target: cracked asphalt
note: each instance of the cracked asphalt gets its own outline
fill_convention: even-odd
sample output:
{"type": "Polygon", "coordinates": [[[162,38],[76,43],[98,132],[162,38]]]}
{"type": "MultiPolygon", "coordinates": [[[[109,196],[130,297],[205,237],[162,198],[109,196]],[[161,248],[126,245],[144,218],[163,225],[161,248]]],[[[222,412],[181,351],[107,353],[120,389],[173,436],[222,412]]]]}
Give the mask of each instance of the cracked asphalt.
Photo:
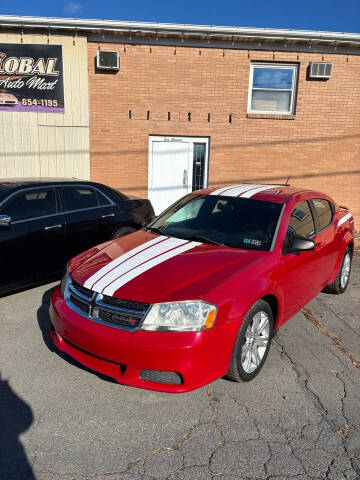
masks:
{"type": "Polygon", "coordinates": [[[119,385],[82,367],[65,355],[55,351],[48,336],[49,317],[47,313],[52,285],[47,285],[0,299],[1,340],[0,345],[0,480],[151,480],[264,479],[268,480],[303,479],[360,479],[360,256],[353,261],[351,284],[343,296],[321,294],[300,313],[293,318],[275,335],[267,362],[259,376],[251,382],[239,384],[221,379],[201,389],[185,394],[173,395],[142,390],[119,385]]]}

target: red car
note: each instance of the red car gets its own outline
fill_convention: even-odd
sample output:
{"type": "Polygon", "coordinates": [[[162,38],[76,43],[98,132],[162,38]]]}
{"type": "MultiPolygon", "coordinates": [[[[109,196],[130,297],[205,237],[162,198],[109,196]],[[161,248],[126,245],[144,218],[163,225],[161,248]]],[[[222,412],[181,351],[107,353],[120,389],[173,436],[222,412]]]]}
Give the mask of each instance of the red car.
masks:
{"type": "Polygon", "coordinates": [[[258,374],[266,359],[273,333],[322,290],[336,294],[343,293],[348,286],[354,245],[353,236],[354,228],[353,217],[346,207],[339,206],[326,194],[284,186],[245,184],[193,192],[175,203],[145,229],[90,249],[71,260],[59,288],[53,293],[51,311],[51,336],[57,347],[88,367],[113,378],[120,383],[159,391],[182,392],[197,388],[225,375],[234,380],[250,380],[258,374]]]}

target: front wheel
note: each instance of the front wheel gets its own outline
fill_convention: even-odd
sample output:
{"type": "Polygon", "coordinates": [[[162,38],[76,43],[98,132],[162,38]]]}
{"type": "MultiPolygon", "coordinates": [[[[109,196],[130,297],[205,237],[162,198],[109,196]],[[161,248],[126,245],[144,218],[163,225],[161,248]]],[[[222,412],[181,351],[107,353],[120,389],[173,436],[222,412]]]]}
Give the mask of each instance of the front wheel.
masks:
{"type": "Polygon", "coordinates": [[[239,382],[252,380],[260,371],[264,364],[270,348],[274,325],[273,313],[268,303],[263,300],[258,300],[250,309],[245,317],[238,333],[231,359],[227,376],[231,380],[239,382]]]}
{"type": "Polygon", "coordinates": [[[344,254],[340,269],[339,270],[337,276],[333,282],[324,288],[323,292],[333,294],[340,294],[344,293],[347,288],[350,279],[352,256],[351,251],[349,247],[347,247],[344,254]]]}

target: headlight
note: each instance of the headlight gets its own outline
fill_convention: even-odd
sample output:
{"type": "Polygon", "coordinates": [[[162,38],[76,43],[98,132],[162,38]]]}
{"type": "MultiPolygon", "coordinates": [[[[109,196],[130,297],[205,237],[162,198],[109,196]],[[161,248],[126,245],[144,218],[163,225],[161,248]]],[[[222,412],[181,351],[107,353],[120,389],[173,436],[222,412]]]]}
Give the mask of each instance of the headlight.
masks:
{"type": "Polygon", "coordinates": [[[70,283],[71,279],[70,280],[69,269],[68,264],[67,264],[64,271],[61,281],[60,287],[60,291],[62,298],[65,298],[65,293],[67,288],[70,283]]]}
{"type": "Polygon", "coordinates": [[[148,313],[141,327],[142,330],[161,331],[198,331],[211,328],[213,326],[216,314],[216,307],[212,304],[201,301],[185,301],[187,302],[170,303],[154,304],[148,313]]]}

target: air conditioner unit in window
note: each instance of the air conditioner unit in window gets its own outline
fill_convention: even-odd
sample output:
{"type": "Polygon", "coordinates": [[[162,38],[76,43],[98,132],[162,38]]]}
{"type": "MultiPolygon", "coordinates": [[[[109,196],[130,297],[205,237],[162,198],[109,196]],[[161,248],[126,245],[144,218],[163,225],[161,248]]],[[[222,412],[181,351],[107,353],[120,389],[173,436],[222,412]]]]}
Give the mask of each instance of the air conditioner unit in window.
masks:
{"type": "Polygon", "coordinates": [[[96,67],[97,69],[106,70],[119,70],[120,66],[120,56],[119,52],[113,51],[103,51],[99,50],[97,51],[96,62],[96,67]]]}
{"type": "Polygon", "coordinates": [[[321,62],[311,62],[310,65],[309,78],[318,79],[327,79],[331,78],[332,74],[332,65],[331,63],[321,62]]]}

